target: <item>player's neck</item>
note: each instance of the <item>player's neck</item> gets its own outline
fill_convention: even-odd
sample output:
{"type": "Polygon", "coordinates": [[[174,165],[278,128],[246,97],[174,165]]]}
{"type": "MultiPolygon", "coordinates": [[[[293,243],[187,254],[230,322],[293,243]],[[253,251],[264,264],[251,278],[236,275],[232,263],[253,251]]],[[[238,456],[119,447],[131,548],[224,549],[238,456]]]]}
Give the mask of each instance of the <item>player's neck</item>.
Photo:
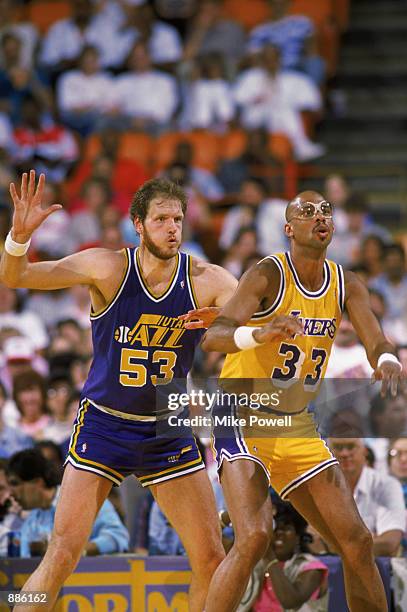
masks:
{"type": "Polygon", "coordinates": [[[175,255],[169,259],[161,259],[149,251],[147,247],[141,244],[138,251],[138,257],[144,278],[148,279],[149,283],[154,284],[154,282],[160,282],[172,276],[177,260],[177,255],[175,255]]]}
{"type": "Polygon", "coordinates": [[[311,291],[316,291],[322,286],[324,279],[324,266],[326,250],[319,253],[313,249],[299,248],[293,243],[290,250],[291,259],[301,283],[305,288],[311,291]]]}

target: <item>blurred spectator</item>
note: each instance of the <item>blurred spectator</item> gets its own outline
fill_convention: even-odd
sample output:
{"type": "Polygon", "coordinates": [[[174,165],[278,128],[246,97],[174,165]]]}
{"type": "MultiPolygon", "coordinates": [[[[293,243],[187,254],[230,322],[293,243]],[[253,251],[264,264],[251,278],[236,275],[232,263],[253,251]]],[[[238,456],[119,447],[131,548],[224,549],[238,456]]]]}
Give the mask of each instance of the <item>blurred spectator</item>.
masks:
{"type": "Polygon", "coordinates": [[[8,557],[8,536],[11,531],[19,531],[21,527],[22,521],[20,517],[21,508],[13,498],[12,499],[10,488],[8,484],[6,476],[7,462],[4,458],[0,458],[0,557],[8,557]]]}
{"type": "Polygon", "coordinates": [[[224,18],[222,14],[222,2],[219,0],[200,0],[198,10],[195,18],[192,22],[188,33],[185,45],[184,60],[189,61],[209,53],[218,53],[222,55],[226,64],[227,70],[230,76],[234,75],[238,63],[244,53],[245,43],[245,35],[241,26],[237,23],[231,20],[224,18]]]}
{"type": "Polygon", "coordinates": [[[330,256],[335,256],[335,260],[346,267],[359,262],[360,256],[360,247],[365,236],[370,235],[374,235],[378,236],[387,244],[390,240],[390,233],[383,227],[374,223],[369,212],[369,205],[365,193],[355,192],[350,194],[346,201],[345,210],[347,218],[347,231],[340,236],[340,240],[337,241],[335,250],[330,249],[330,256]]]}
{"type": "Polygon", "coordinates": [[[51,418],[44,430],[43,438],[49,440],[57,444],[61,444],[70,437],[73,423],[68,412],[68,399],[72,393],[73,389],[69,375],[63,371],[59,372],[55,371],[50,377],[48,382],[46,406],[51,418]]]}
{"type": "Polygon", "coordinates": [[[334,207],[334,219],[336,236],[339,236],[347,231],[348,223],[347,213],[345,211],[346,204],[350,195],[350,188],[344,176],[334,173],[327,176],[324,183],[324,188],[323,192],[326,198],[334,207]]]}
{"type": "MultiPolygon", "coordinates": [[[[58,259],[67,255],[73,252],[77,246],[71,234],[71,217],[66,210],[62,209],[47,217],[45,220],[32,236],[31,249],[35,249],[35,254],[38,259],[58,259]]],[[[47,181],[44,187],[42,199],[42,205],[46,208],[56,203],[63,204],[61,190],[58,184],[47,181]]]]}
{"type": "Polygon", "coordinates": [[[184,38],[185,30],[190,20],[196,12],[199,4],[199,0],[173,0],[153,0],[154,9],[156,14],[161,18],[175,26],[181,34],[182,38],[184,38]]]}
{"type": "Polygon", "coordinates": [[[44,438],[44,431],[50,423],[50,417],[47,412],[46,403],[46,379],[32,369],[31,371],[23,372],[15,376],[13,387],[13,398],[20,414],[20,419],[18,426],[22,432],[36,440],[44,438]]]}
{"type": "Polygon", "coordinates": [[[226,255],[221,265],[238,279],[241,277],[244,263],[248,258],[256,254],[257,242],[257,236],[255,228],[248,226],[240,229],[234,241],[226,255]]]}
{"type": "Polygon", "coordinates": [[[385,248],[383,263],[383,273],[378,277],[371,281],[370,286],[379,291],[383,295],[387,305],[387,311],[385,321],[389,328],[398,321],[402,321],[404,325],[404,337],[397,338],[400,345],[407,340],[407,277],[405,255],[403,247],[399,244],[391,244],[385,248]]]}
{"type": "Polygon", "coordinates": [[[151,507],[148,524],[148,542],[149,540],[148,551],[148,555],[186,555],[185,550],[177,533],[171,526],[155,500],[151,507]]]}
{"type": "Polygon", "coordinates": [[[99,241],[101,236],[101,224],[100,219],[103,212],[111,202],[112,194],[109,183],[105,179],[91,177],[82,186],[81,198],[82,208],[74,212],[72,216],[71,230],[71,234],[75,243],[79,248],[83,245],[99,241]]]}
{"type": "MultiPolygon", "coordinates": [[[[0,459],[7,459],[13,454],[23,449],[31,447],[33,443],[32,439],[20,430],[19,428],[10,426],[3,421],[3,412],[7,399],[5,387],[0,383],[0,459]]],[[[0,460],[0,506],[3,503],[1,499],[1,490],[2,472],[1,468],[2,464],[0,460]]]]}
{"type": "Polygon", "coordinates": [[[361,247],[359,263],[367,270],[367,279],[369,283],[373,283],[382,272],[383,268],[383,258],[385,250],[385,242],[377,235],[367,235],[363,240],[361,247]]]}
{"type": "MultiPolygon", "coordinates": [[[[14,378],[19,374],[33,369],[41,374],[47,375],[48,371],[48,364],[45,359],[36,354],[30,338],[28,337],[16,335],[15,331],[11,330],[12,335],[5,338],[3,342],[3,351],[4,363],[0,371],[0,378],[10,396],[12,392],[14,378]]],[[[15,420],[14,415],[7,410],[6,419],[9,424],[14,424],[15,420]]]]}
{"type": "Polygon", "coordinates": [[[251,609],[255,612],[263,612],[293,609],[297,610],[327,612],[328,608],[328,569],[322,561],[310,554],[308,545],[309,537],[306,532],[307,524],[301,515],[287,502],[279,501],[275,508],[275,523],[273,540],[262,560],[256,565],[243,601],[238,608],[238,612],[247,612],[251,609]]]}
{"type": "Polygon", "coordinates": [[[346,312],[341,320],[332,349],[326,372],[326,378],[355,379],[370,379],[373,369],[368,360],[365,349],[360,342],[346,312]]]}
{"type": "Polygon", "coordinates": [[[317,35],[312,35],[305,39],[303,52],[302,56],[303,58],[300,64],[301,70],[310,77],[317,87],[323,87],[326,77],[326,61],[319,55],[317,35]]]}
{"type": "Polygon", "coordinates": [[[406,520],[403,493],[401,486],[396,479],[366,466],[366,450],[362,441],[357,438],[330,438],[329,445],[339,462],[346,479],[351,489],[359,512],[364,522],[372,534],[373,538],[373,548],[375,556],[396,556],[406,524],[406,520]]]}
{"type": "Polygon", "coordinates": [[[248,48],[250,52],[257,52],[263,48],[266,44],[271,44],[277,46],[281,52],[282,62],[282,67],[285,69],[301,68],[304,56],[304,49],[307,39],[314,35],[314,25],[310,18],[303,15],[288,15],[288,10],[292,0],[269,0],[270,8],[270,21],[260,25],[255,28],[250,32],[249,39],[248,48]]]}
{"type": "Polygon", "coordinates": [[[114,58],[112,64],[117,67],[123,65],[127,56],[136,42],[142,41],[146,43],[152,63],[161,67],[169,69],[173,67],[174,63],[179,61],[182,56],[182,42],[178,31],[171,25],[160,20],[156,19],[152,8],[148,2],[141,2],[137,4],[133,2],[123,2],[123,8],[125,9],[126,17],[125,21],[121,26],[117,34],[117,38],[115,48],[112,54],[114,58]]]}
{"type": "Polygon", "coordinates": [[[58,78],[56,90],[57,104],[61,121],[70,128],[79,132],[84,138],[99,127],[103,113],[112,107],[113,78],[106,72],[101,70],[99,64],[99,52],[95,46],[84,46],[75,68],[65,72],[58,78]]]}
{"type": "Polygon", "coordinates": [[[129,203],[134,193],[149,177],[147,170],[138,162],[132,159],[123,158],[120,154],[120,142],[121,134],[114,129],[106,128],[99,135],[101,150],[97,157],[92,159],[86,158],[82,160],[68,185],[68,194],[70,199],[69,208],[72,212],[84,205],[80,202],[74,200],[79,196],[84,182],[91,177],[98,178],[108,181],[112,190],[112,203],[123,215],[128,216],[129,203]]]}
{"type": "MultiPolygon", "coordinates": [[[[11,0],[0,0],[0,41],[6,33],[14,33],[20,40],[22,45],[21,54],[21,65],[23,68],[30,69],[36,56],[36,50],[38,39],[38,32],[34,24],[16,19],[15,11],[16,3],[11,0]]],[[[3,57],[0,52],[0,65],[3,65],[3,57]]]]}
{"type": "Polygon", "coordinates": [[[0,40],[2,60],[0,67],[0,106],[9,113],[14,124],[17,124],[21,119],[21,108],[24,97],[28,94],[35,96],[46,108],[50,108],[51,104],[51,94],[47,87],[47,82],[38,70],[25,67],[22,56],[22,43],[18,35],[12,32],[5,32],[0,40]]]}
{"type": "MultiPolygon", "coordinates": [[[[43,440],[35,443],[34,448],[39,451],[42,455],[47,461],[51,461],[57,468],[62,470],[63,464],[63,457],[60,446],[51,440],[43,440]]],[[[62,471],[61,473],[61,479],[62,477],[62,471]]]]}
{"type": "Polygon", "coordinates": [[[45,172],[49,181],[59,182],[63,181],[79,154],[77,142],[72,134],[67,128],[55,123],[45,114],[44,109],[39,100],[28,94],[22,102],[21,113],[21,121],[14,131],[15,149],[15,161],[20,172],[33,168],[38,174],[45,172]]]}
{"type": "Polygon", "coordinates": [[[319,112],[322,107],[322,100],[320,92],[310,78],[303,74],[290,71],[281,71],[279,52],[277,48],[267,44],[258,57],[258,65],[243,72],[238,78],[234,88],[235,99],[241,110],[241,121],[244,127],[248,129],[263,127],[272,133],[281,132],[287,135],[293,146],[295,156],[301,162],[321,156],[325,151],[323,146],[312,142],[307,136],[301,115],[301,111],[319,112]]]}
{"type": "MultiPolygon", "coordinates": [[[[406,519],[407,517],[407,438],[396,438],[391,443],[389,447],[388,460],[389,473],[396,478],[402,486],[406,511],[406,519]]],[[[402,542],[403,557],[407,557],[407,530],[406,528],[402,542]]]]}
{"type": "Polygon", "coordinates": [[[392,441],[389,447],[388,459],[389,471],[391,475],[398,479],[401,484],[402,485],[406,509],[407,507],[407,438],[403,437],[401,438],[397,438],[392,441]]]}
{"type": "MultiPolygon", "coordinates": [[[[7,113],[3,112],[0,112],[0,159],[3,163],[8,160],[9,155],[13,154],[14,150],[14,142],[13,127],[7,113]]],[[[2,176],[0,182],[0,196],[1,200],[6,196],[2,194],[3,188],[3,183],[5,183],[3,176],[2,176]]],[[[2,168],[2,175],[4,175],[5,168],[2,168]]],[[[6,180],[11,177],[9,175],[6,180]]]]}
{"type": "Polygon", "coordinates": [[[268,199],[265,185],[263,181],[250,176],[242,183],[238,198],[238,203],[229,210],[225,217],[219,242],[221,246],[225,251],[229,249],[235,240],[239,230],[243,227],[250,225],[255,225],[258,239],[258,250],[265,255],[275,251],[284,251],[287,243],[283,230],[285,222],[285,212],[286,202],[278,199],[268,199]]]}
{"type": "Polygon", "coordinates": [[[172,76],[161,71],[153,69],[146,45],[140,42],[135,44],[129,56],[128,63],[129,71],[117,77],[114,87],[114,100],[116,120],[121,127],[131,128],[155,133],[169,127],[178,103],[178,96],[176,82],[172,76]],[[137,95],[133,94],[137,90],[137,95]]]}
{"type": "MultiPolygon", "coordinates": [[[[34,449],[20,452],[10,458],[7,468],[7,478],[12,494],[25,510],[31,510],[21,528],[21,557],[42,556],[47,549],[54,523],[56,504],[59,492],[60,474],[56,466],[51,462],[46,460],[39,450],[34,449]]],[[[127,551],[129,538],[127,530],[121,522],[110,501],[106,500],[103,504],[94,522],[89,541],[84,550],[84,554],[91,556],[102,554],[109,554],[127,551]]]]}
{"type": "Polygon", "coordinates": [[[207,170],[194,165],[194,148],[192,144],[186,140],[181,140],[177,145],[174,152],[174,156],[169,165],[170,166],[177,165],[186,166],[188,178],[187,182],[199,192],[206,200],[214,202],[223,198],[225,194],[223,187],[213,173],[207,170]]]}
{"type": "Polygon", "coordinates": [[[117,42],[117,30],[118,24],[107,15],[102,13],[97,14],[97,4],[91,0],[69,0],[72,12],[69,18],[59,20],[52,24],[44,37],[38,61],[55,76],[64,70],[71,69],[79,57],[84,45],[92,45],[99,49],[102,67],[109,67],[114,59],[115,46],[117,42]]]}
{"type": "MultiPolygon", "coordinates": [[[[247,179],[251,176],[258,178],[264,177],[268,169],[276,165],[276,161],[271,154],[269,146],[269,136],[267,132],[263,127],[245,132],[246,142],[245,147],[241,154],[236,157],[221,161],[217,174],[219,179],[228,195],[236,194],[240,189],[243,181],[247,179]]],[[[278,192],[283,190],[274,190],[278,192]]]]}
{"type": "Polygon", "coordinates": [[[231,87],[225,79],[222,58],[219,54],[213,53],[201,57],[196,63],[192,80],[186,87],[184,102],[184,112],[181,120],[183,128],[199,128],[208,129],[223,133],[234,116],[234,102],[231,87]]]}
{"type": "Polygon", "coordinates": [[[388,304],[383,294],[379,291],[371,287],[367,290],[369,291],[370,302],[372,309],[380,324],[387,339],[396,345],[405,342],[407,338],[407,332],[404,320],[400,318],[394,319],[390,319],[388,316],[388,304]]]}
{"type": "Polygon", "coordinates": [[[371,404],[370,416],[371,428],[373,435],[390,439],[394,438],[401,435],[407,434],[407,397],[404,389],[400,389],[397,396],[389,396],[383,397],[378,393],[374,398],[371,404]]]}
{"type": "Polygon", "coordinates": [[[21,309],[18,304],[18,295],[16,290],[8,287],[0,283],[0,330],[5,328],[14,329],[21,334],[29,338],[35,350],[40,350],[45,348],[48,343],[48,336],[40,317],[33,313],[29,312],[27,308],[21,309]]]}

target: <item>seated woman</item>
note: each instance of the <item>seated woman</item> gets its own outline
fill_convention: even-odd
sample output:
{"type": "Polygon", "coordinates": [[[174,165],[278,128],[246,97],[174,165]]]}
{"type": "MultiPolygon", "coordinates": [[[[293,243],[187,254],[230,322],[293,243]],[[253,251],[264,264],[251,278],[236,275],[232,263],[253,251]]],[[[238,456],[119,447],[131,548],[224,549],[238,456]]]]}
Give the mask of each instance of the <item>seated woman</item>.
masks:
{"type": "Polygon", "coordinates": [[[328,608],[328,568],[317,558],[308,553],[306,538],[310,536],[306,534],[307,523],[288,502],[279,502],[276,506],[275,524],[273,540],[265,556],[260,563],[262,564],[263,578],[260,582],[260,590],[259,595],[252,609],[256,612],[280,612],[294,609],[298,612],[326,612],[328,608]]]}

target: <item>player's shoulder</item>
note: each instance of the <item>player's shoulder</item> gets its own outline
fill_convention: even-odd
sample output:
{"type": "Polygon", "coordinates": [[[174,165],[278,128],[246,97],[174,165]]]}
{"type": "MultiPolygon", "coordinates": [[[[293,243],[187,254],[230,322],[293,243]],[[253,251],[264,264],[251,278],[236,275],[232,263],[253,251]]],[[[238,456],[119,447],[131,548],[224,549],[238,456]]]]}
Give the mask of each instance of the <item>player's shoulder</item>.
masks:
{"type": "Polygon", "coordinates": [[[195,257],[192,257],[191,273],[194,281],[209,283],[231,283],[238,284],[235,278],[231,273],[221,266],[205,261],[195,257]]]}
{"type": "Polygon", "coordinates": [[[128,250],[124,248],[117,251],[99,247],[94,247],[78,252],[75,256],[92,268],[96,277],[105,277],[111,274],[116,274],[121,272],[130,265],[128,250]]]}

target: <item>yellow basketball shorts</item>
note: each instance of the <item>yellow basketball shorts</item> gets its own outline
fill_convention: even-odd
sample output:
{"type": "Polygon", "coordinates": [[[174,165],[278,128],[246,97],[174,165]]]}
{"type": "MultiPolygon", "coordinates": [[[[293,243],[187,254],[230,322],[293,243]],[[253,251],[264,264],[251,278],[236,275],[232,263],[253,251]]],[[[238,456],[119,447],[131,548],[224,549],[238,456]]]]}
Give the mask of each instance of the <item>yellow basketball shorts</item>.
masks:
{"type": "Polygon", "coordinates": [[[266,413],[245,408],[230,407],[212,415],[213,423],[212,442],[215,458],[220,472],[224,460],[231,462],[240,459],[253,460],[262,466],[273,489],[285,500],[294,489],[324,470],[338,462],[318,433],[312,416],[307,410],[291,415],[278,413],[274,411],[266,413]]]}

